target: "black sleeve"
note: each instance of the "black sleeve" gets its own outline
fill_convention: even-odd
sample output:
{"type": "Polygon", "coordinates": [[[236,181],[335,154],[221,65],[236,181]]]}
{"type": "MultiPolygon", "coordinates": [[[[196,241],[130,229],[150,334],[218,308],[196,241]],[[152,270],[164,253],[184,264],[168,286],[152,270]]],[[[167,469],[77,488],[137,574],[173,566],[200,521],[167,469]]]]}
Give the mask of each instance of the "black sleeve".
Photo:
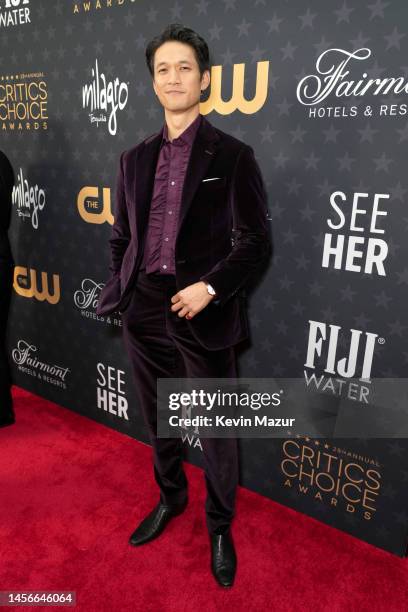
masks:
{"type": "Polygon", "coordinates": [[[9,160],[4,153],[0,150],[0,230],[7,232],[10,225],[12,202],[12,191],[14,183],[14,174],[13,169],[9,160]]]}

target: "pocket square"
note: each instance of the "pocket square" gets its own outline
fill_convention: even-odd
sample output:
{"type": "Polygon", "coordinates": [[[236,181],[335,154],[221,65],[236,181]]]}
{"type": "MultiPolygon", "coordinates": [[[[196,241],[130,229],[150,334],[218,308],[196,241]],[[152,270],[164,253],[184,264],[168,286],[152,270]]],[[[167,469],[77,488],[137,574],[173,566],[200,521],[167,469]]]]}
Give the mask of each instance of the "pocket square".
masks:
{"type": "Polygon", "coordinates": [[[216,180],[221,178],[223,177],[212,177],[208,178],[202,179],[202,182],[211,181],[216,180]]]}

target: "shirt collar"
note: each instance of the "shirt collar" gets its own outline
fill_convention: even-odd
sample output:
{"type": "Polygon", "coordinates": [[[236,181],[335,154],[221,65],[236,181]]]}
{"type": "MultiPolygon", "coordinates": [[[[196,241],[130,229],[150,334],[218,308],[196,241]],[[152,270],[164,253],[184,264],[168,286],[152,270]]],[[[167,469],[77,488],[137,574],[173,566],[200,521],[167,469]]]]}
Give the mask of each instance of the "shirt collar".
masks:
{"type": "Polygon", "coordinates": [[[202,115],[199,113],[195,120],[176,138],[175,137],[171,142],[168,137],[168,129],[166,121],[164,123],[162,141],[162,145],[164,142],[173,144],[177,146],[181,144],[186,144],[190,146],[192,145],[195,136],[201,122],[202,115]]]}

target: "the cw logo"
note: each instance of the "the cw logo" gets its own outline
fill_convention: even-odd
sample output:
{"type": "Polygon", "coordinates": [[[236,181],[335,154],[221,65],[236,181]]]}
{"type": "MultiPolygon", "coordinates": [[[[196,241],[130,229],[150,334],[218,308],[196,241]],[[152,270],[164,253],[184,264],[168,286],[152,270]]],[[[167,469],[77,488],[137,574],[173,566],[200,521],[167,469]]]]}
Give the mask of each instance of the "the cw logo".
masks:
{"type": "Polygon", "coordinates": [[[256,88],[254,97],[250,100],[245,99],[244,94],[244,81],[245,63],[234,64],[233,69],[233,82],[232,95],[229,101],[224,101],[221,94],[222,82],[222,65],[211,66],[211,89],[209,98],[200,104],[200,112],[204,115],[216,110],[220,115],[227,115],[238,109],[243,113],[248,114],[256,113],[264,104],[267,96],[268,86],[268,81],[269,61],[261,61],[257,63],[256,88]]]}
{"type": "Polygon", "coordinates": [[[47,300],[49,303],[54,304],[58,303],[60,299],[60,288],[59,275],[53,273],[53,294],[50,294],[48,284],[48,277],[46,272],[41,272],[41,291],[38,287],[37,276],[37,271],[33,269],[28,270],[27,268],[20,266],[15,266],[14,271],[14,281],[13,286],[17,294],[26,297],[34,297],[38,300],[41,301],[47,300]]]}
{"type": "Polygon", "coordinates": [[[85,186],[79,192],[77,200],[77,205],[80,216],[88,223],[99,224],[107,222],[112,225],[114,221],[114,218],[111,211],[111,195],[110,188],[103,187],[102,192],[102,207],[100,206],[99,199],[99,187],[85,186]]]}

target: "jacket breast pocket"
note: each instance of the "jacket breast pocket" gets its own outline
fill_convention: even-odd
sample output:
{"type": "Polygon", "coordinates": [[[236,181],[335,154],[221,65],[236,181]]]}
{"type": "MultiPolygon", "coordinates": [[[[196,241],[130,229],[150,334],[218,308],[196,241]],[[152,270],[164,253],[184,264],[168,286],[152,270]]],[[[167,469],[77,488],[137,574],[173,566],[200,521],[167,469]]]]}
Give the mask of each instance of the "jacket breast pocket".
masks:
{"type": "Polygon", "coordinates": [[[210,191],[218,189],[223,188],[226,186],[227,179],[224,175],[224,177],[214,178],[208,177],[212,180],[202,180],[200,184],[202,189],[206,191],[210,191]]]}

